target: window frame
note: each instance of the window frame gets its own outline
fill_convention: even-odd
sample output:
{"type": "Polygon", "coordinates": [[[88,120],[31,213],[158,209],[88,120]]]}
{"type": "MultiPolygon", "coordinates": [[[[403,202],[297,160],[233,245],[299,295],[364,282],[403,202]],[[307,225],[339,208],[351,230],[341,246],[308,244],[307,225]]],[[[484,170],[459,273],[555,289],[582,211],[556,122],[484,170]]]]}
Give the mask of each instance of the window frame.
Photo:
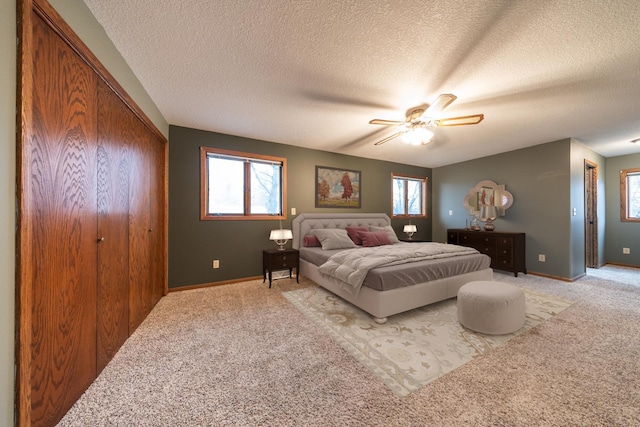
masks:
{"type": "Polygon", "coordinates": [[[287,158],[229,150],[210,147],[200,146],[200,220],[207,220],[286,220],[287,204],[287,158]],[[210,155],[217,155],[241,159],[245,159],[244,178],[244,212],[242,215],[234,214],[212,214],[208,212],[209,197],[209,173],[208,168],[209,164],[208,159],[210,155]],[[272,215],[268,214],[251,214],[250,210],[251,202],[251,191],[250,187],[251,177],[250,166],[252,160],[258,161],[264,161],[281,164],[281,213],[272,215]]]}
{"type": "Polygon", "coordinates": [[[427,208],[428,186],[428,177],[398,173],[391,173],[391,217],[393,219],[427,218],[427,208]],[[416,181],[421,181],[422,202],[421,205],[421,214],[408,214],[408,186],[405,184],[404,201],[405,214],[399,215],[394,215],[394,191],[395,187],[394,183],[395,179],[400,179],[416,181]]]}
{"type": "Polygon", "coordinates": [[[634,217],[629,217],[629,207],[628,190],[627,186],[629,178],[629,176],[640,176],[640,168],[635,168],[631,169],[626,169],[620,171],[620,219],[623,222],[640,222],[640,218],[634,217]]]}

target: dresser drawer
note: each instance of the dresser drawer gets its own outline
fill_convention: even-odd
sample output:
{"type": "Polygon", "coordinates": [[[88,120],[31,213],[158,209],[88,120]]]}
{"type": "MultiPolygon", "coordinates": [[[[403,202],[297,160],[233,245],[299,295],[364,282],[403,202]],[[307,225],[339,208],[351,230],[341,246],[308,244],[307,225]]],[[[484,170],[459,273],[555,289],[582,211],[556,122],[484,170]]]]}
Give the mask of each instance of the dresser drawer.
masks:
{"type": "Polygon", "coordinates": [[[501,236],[496,239],[498,247],[504,247],[513,248],[514,242],[513,237],[509,236],[501,236]]]}

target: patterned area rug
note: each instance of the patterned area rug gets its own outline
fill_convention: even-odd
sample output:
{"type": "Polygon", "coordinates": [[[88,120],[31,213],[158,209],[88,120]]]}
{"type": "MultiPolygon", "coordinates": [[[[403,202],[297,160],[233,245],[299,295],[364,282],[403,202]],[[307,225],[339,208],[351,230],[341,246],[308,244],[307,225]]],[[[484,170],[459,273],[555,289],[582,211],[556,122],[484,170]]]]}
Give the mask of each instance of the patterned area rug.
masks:
{"type": "Polygon", "coordinates": [[[541,323],[569,307],[573,304],[554,297],[525,290],[526,300],[526,322],[524,327],[515,333],[504,335],[486,335],[467,330],[458,323],[456,299],[451,299],[390,317],[385,325],[376,324],[370,315],[317,286],[287,292],[283,295],[296,307],[316,324],[328,332],[335,341],[369,369],[398,396],[405,396],[478,356],[499,346],[515,336],[541,323]]]}

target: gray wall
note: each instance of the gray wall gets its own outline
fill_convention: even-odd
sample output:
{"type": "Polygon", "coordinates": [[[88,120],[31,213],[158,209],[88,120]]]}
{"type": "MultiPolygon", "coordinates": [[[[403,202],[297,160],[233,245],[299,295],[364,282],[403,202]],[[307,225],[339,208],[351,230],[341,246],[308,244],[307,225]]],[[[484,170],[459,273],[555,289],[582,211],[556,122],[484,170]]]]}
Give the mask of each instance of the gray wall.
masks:
{"type": "MultiPolygon", "coordinates": [[[[169,288],[230,280],[262,275],[262,249],[275,247],[274,243],[268,240],[270,230],[278,227],[278,221],[199,221],[200,190],[199,147],[206,146],[287,158],[288,177],[287,218],[283,223],[283,227],[290,227],[293,216],[289,213],[291,208],[296,208],[298,214],[306,212],[384,212],[391,215],[391,172],[429,177],[428,198],[431,193],[431,169],[354,157],[181,127],[170,126],[169,175],[169,288]],[[315,169],[315,165],[361,170],[361,194],[362,200],[360,209],[315,209],[315,169]],[[220,268],[215,270],[211,267],[213,258],[220,260],[220,268]]],[[[417,225],[418,231],[415,238],[431,239],[431,221],[429,212],[429,218],[412,221],[417,225]]],[[[392,224],[398,236],[402,238],[402,226],[406,221],[394,220],[392,224]]]]}
{"type": "Polygon", "coordinates": [[[15,316],[14,293],[15,247],[15,154],[16,62],[16,0],[0,0],[0,142],[0,203],[0,273],[0,342],[4,344],[0,346],[0,426],[13,426],[14,386],[14,340],[15,316]]]}
{"type": "Polygon", "coordinates": [[[630,155],[610,158],[606,159],[606,196],[608,211],[607,210],[606,231],[605,254],[607,262],[636,266],[640,266],[640,223],[634,222],[624,222],[620,221],[620,179],[619,175],[620,171],[625,169],[640,168],[640,154],[630,155]],[[630,248],[630,254],[626,255],[621,252],[623,247],[630,248]]]}
{"type": "Polygon", "coordinates": [[[446,241],[446,228],[464,228],[468,213],[463,206],[463,199],[469,190],[482,180],[490,180],[506,186],[506,190],[512,193],[514,202],[511,208],[506,211],[506,215],[495,221],[496,230],[526,233],[526,266],[529,271],[565,278],[572,278],[574,274],[571,264],[571,211],[572,206],[570,172],[571,140],[567,139],[438,168],[433,170],[433,239],[439,241],[446,241]],[[538,254],[543,254],[547,257],[544,263],[538,261],[538,254]],[[453,215],[448,215],[448,210],[453,210],[453,215]]]}
{"type": "MultiPolygon", "coordinates": [[[[462,201],[468,190],[482,180],[491,180],[504,185],[513,194],[514,203],[505,216],[495,221],[497,230],[526,232],[527,267],[529,271],[573,280],[585,273],[585,232],[584,161],[588,160],[598,165],[598,219],[599,261],[601,265],[612,261],[608,244],[621,241],[618,235],[610,233],[611,210],[619,205],[619,197],[613,201],[612,196],[619,193],[618,178],[610,176],[610,159],[604,158],[576,140],[567,139],[435,169],[433,173],[433,240],[446,240],[446,228],[463,227],[468,216],[462,205],[462,201]],[[537,261],[539,253],[546,255],[546,262],[537,261]],[[454,215],[448,216],[448,210],[454,210],[454,215]]],[[[625,158],[631,165],[634,160],[625,158]]],[[[633,265],[639,265],[636,257],[633,265]]],[[[626,236],[630,246],[631,237],[626,236]]],[[[632,233],[632,228],[624,231],[632,233]]]]}

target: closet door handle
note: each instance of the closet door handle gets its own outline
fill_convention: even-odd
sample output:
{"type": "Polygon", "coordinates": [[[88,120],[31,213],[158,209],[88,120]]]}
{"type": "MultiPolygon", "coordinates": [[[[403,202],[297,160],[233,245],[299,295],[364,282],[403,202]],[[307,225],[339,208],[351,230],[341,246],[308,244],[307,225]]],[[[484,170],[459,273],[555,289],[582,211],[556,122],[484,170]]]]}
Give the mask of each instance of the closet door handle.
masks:
{"type": "Polygon", "coordinates": [[[105,238],[104,237],[101,237],[98,239],[98,243],[100,243],[104,242],[105,238]]]}
{"type": "Polygon", "coordinates": [[[151,233],[153,232],[153,229],[149,229],[148,232],[151,233]]]}

